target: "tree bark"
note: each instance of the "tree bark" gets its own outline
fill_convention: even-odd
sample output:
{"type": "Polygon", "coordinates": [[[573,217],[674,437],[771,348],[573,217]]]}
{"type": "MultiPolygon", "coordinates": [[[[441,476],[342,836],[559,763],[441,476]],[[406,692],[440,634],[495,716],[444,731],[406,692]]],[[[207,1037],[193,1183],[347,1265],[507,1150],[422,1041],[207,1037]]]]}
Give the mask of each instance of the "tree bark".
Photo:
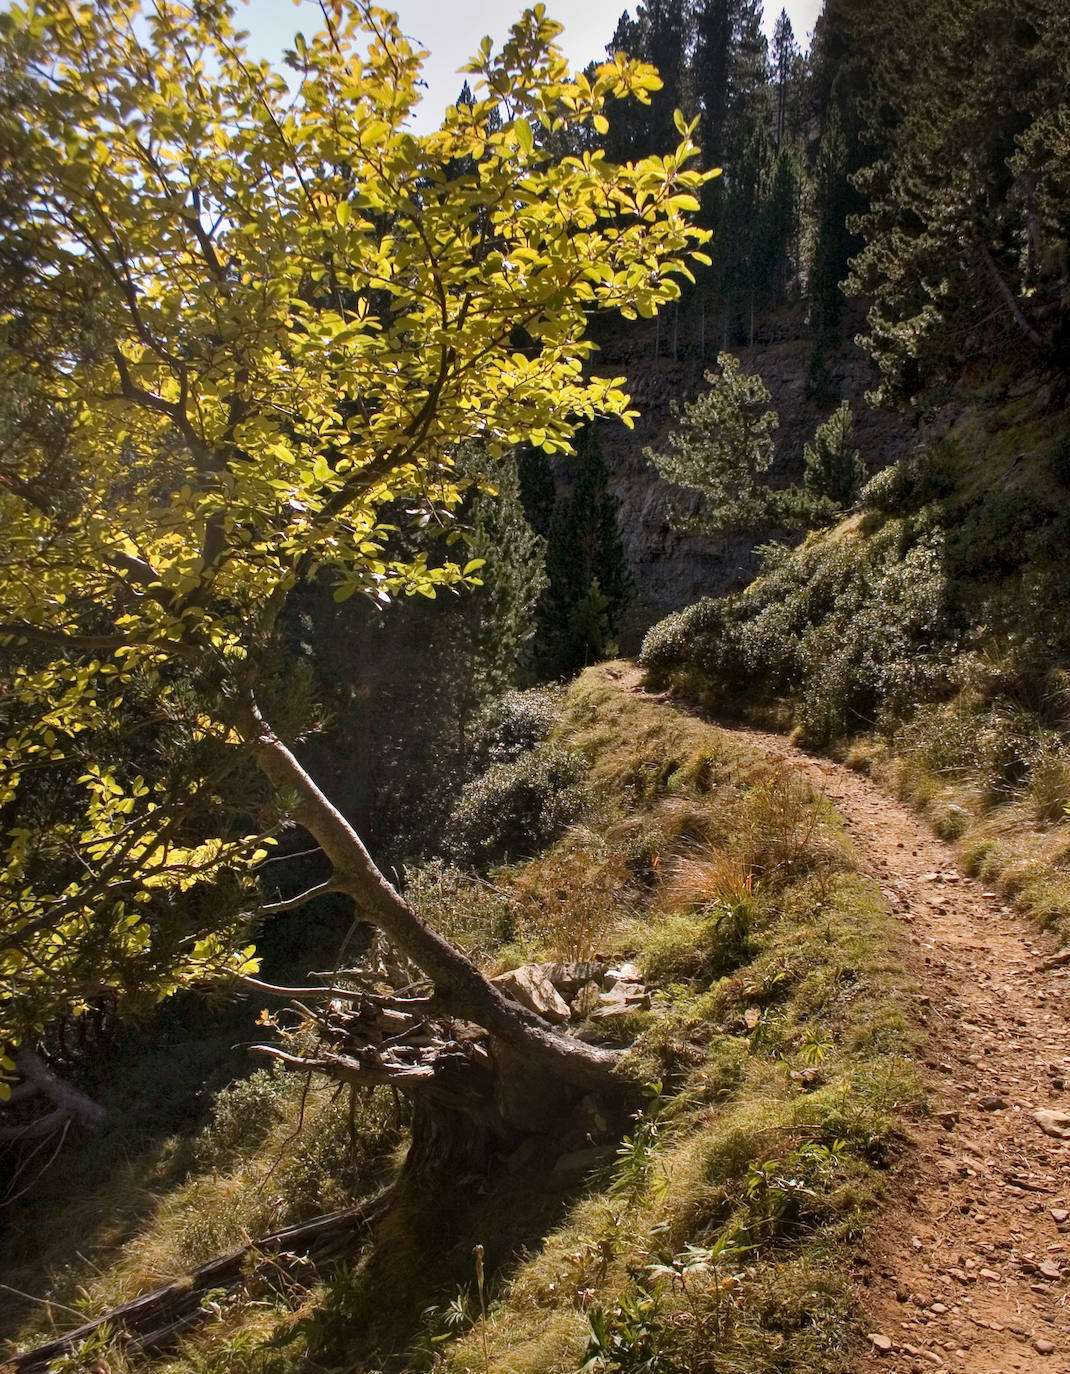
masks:
{"type": "Polygon", "coordinates": [[[507,1050],[513,1071],[543,1076],[575,1090],[620,1098],[628,1096],[630,1085],[614,1072],[619,1053],[590,1046],[550,1027],[541,1017],[504,997],[465,955],[425,924],[378,869],[357,833],[318,787],[288,747],[273,733],[250,698],[246,705],[245,733],[260,767],[279,793],[297,797],[296,818],[319,843],[333,868],[331,885],[351,896],[360,915],[378,927],[404,956],[422,970],[436,988],[436,1003],[454,1017],[477,1024],[490,1034],[494,1057],[507,1050]]]}
{"type": "Polygon", "coordinates": [[[16,1103],[24,1099],[40,1097],[51,1103],[51,1110],[24,1123],[0,1127],[0,1142],[18,1142],[43,1139],[54,1134],[73,1122],[89,1127],[99,1122],[105,1111],[98,1104],[54,1075],[36,1052],[22,1047],[15,1056],[15,1066],[23,1080],[12,1091],[10,1100],[16,1103]]]}

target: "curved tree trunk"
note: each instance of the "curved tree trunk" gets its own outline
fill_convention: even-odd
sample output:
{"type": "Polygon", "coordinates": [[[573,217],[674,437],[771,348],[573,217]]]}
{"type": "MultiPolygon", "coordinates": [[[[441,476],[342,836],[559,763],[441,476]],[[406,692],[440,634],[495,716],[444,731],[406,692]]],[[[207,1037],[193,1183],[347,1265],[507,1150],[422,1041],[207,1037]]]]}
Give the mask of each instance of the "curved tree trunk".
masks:
{"type": "Polygon", "coordinates": [[[419,1004],[426,1011],[480,1027],[489,1037],[483,1045],[478,1038],[449,1041],[432,1066],[416,1065],[387,1073],[369,1057],[330,1053],[319,1060],[298,1060],[268,1046],[258,1048],[294,1065],[362,1086],[387,1082],[409,1096],[414,1104],[413,1159],[482,1158],[526,1134],[552,1132],[586,1094],[626,1107],[634,1086],[615,1072],[619,1053],[585,1044],[550,1026],[539,1016],[505,997],[465,955],[425,924],[375,865],[359,836],[321,790],[285,744],[270,729],[251,700],[247,704],[245,732],[259,766],[278,791],[297,798],[296,818],[319,844],[332,866],[331,890],[349,893],[360,916],[377,926],[400,953],[421,969],[435,987],[434,997],[419,1004]]]}

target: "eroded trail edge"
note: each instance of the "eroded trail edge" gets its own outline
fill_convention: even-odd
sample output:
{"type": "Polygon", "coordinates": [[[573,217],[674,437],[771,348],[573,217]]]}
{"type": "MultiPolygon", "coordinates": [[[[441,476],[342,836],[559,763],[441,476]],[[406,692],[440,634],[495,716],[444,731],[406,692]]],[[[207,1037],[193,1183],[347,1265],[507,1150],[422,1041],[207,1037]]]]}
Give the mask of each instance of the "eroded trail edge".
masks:
{"type": "Polygon", "coordinates": [[[850,769],[794,748],[782,737],[748,729],[733,732],[791,765],[834,803],[859,853],[860,867],[877,881],[903,927],[903,961],[918,979],[917,1018],[927,1034],[925,1065],[932,1092],[933,1114],[910,1128],[914,1144],[893,1172],[887,1205],[875,1218],[864,1246],[859,1289],[870,1341],[857,1368],[881,1368],[896,1374],[943,1368],[965,1374],[1008,1374],[1012,1371],[1070,1372],[1070,1137],[1070,1076],[1070,1027],[1066,1014],[1070,967],[1044,967],[1055,946],[1000,897],[958,872],[953,849],[934,836],[922,819],[850,769]]]}

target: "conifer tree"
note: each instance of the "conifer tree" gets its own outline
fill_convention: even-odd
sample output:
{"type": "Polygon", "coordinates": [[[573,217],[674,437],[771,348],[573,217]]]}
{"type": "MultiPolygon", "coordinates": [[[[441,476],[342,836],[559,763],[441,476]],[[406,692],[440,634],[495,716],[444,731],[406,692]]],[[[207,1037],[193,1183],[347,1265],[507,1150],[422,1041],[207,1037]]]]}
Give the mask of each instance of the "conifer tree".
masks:
{"type": "Polygon", "coordinates": [[[615,641],[632,589],[621,542],[617,518],[618,504],[608,489],[607,472],[596,425],[588,425],[577,438],[571,490],[557,501],[547,539],[547,587],[542,598],[540,642],[537,646],[537,661],[544,677],[566,676],[580,667],[616,653],[615,641]]]}
{"type": "Polygon", "coordinates": [[[865,472],[859,451],[853,445],[854,422],[849,402],[844,400],[829,419],[817,428],[813,443],[804,447],[805,469],[804,488],[812,497],[830,502],[838,510],[847,509],[853,504],[865,472]]]}
{"type": "Polygon", "coordinates": [[[866,134],[877,154],[857,180],[871,203],[857,223],[867,242],[853,264],[852,288],[872,301],[867,345],[883,373],[883,399],[908,400],[954,374],[982,341],[996,338],[1034,365],[1068,367],[1063,345],[1070,308],[1066,307],[1069,188],[1059,150],[1067,147],[1070,30],[1064,5],[1028,0],[1009,7],[986,0],[938,0],[921,7],[908,0],[892,0],[852,17],[851,38],[871,56],[872,94],[866,105],[866,134]]]}
{"type": "Polygon", "coordinates": [[[664,449],[645,449],[645,454],[666,481],[690,489],[697,499],[687,510],[678,498],[671,498],[666,509],[673,526],[694,533],[718,534],[738,530],[760,530],[775,522],[775,495],[763,480],[774,458],[773,431],[780,425],[777,413],[769,408],[770,394],[759,375],[741,373],[739,360],[729,353],[719,354],[717,361],[719,372],[707,372],[708,389],[685,406],[673,403],[674,424],[664,449]]]}
{"type": "Polygon", "coordinates": [[[625,11],[606,50],[611,57],[617,52],[650,63],[658,70],[661,87],[652,91],[647,106],[632,106],[623,119],[614,119],[607,135],[606,149],[610,156],[621,161],[652,154],[664,155],[674,147],[679,135],[673,118],[677,110],[688,112],[693,102],[689,82],[693,23],[690,0],[648,0],[638,5],[634,19],[625,11]]]}
{"type": "Polygon", "coordinates": [[[706,166],[718,166],[723,159],[723,143],[730,98],[730,78],[735,30],[736,0],[697,0],[695,7],[696,38],[693,83],[700,109],[699,139],[706,166]]]}
{"type": "Polygon", "coordinates": [[[673,116],[678,109],[689,116],[692,103],[688,86],[692,23],[689,0],[646,0],[646,4],[640,7],[644,32],[643,60],[652,63],[658,71],[663,84],[661,89],[652,94],[649,110],[651,139],[650,153],[664,155],[674,147],[679,136],[673,116]]]}
{"type": "MultiPolygon", "coordinates": [[[[640,155],[638,150],[648,143],[649,106],[627,101],[616,112],[604,137],[606,153],[615,162],[622,163],[640,155]]],[[[626,11],[622,13],[611,40],[606,46],[607,55],[612,61],[619,53],[631,60],[641,60],[643,45],[640,23],[626,11]]]]}
{"type": "Polygon", "coordinates": [[[852,190],[849,183],[847,146],[838,105],[832,102],[827,111],[817,155],[813,184],[814,247],[809,280],[809,291],[814,331],[820,343],[825,344],[837,336],[843,305],[841,284],[847,276],[850,253],[858,245],[846,221],[853,206],[852,190]]]}
{"type": "Polygon", "coordinates": [[[808,239],[807,292],[815,343],[811,367],[811,391],[822,395],[830,385],[825,359],[829,349],[839,337],[844,300],[843,285],[848,277],[850,260],[863,245],[853,226],[855,217],[865,211],[867,202],[854,183],[856,175],[874,152],[873,144],[863,142],[860,107],[872,91],[871,63],[866,49],[856,41],[853,31],[860,8],[856,0],[828,0],[816,24],[809,60],[807,119],[821,130],[816,148],[812,148],[808,239]]]}
{"type": "Polygon", "coordinates": [[[775,25],[772,48],[772,67],[776,90],[775,145],[779,152],[787,130],[787,122],[790,88],[799,52],[790,20],[786,10],[782,9],[775,25]]]}

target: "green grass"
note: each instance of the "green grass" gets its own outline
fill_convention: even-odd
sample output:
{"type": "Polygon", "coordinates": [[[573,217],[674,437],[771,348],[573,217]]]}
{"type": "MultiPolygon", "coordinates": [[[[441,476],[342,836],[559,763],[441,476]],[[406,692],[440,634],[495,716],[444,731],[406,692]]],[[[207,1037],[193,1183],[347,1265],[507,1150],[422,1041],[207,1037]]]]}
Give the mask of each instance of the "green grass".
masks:
{"type": "MultiPolygon", "coordinates": [[[[893,926],[876,886],[856,872],[851,848],[829,806],[785,770],[709,724],[620,686],[621,664],[587,671],[572,688],[556,737],[587,763],[584,822],[534,858],[483,877],[434,866],[414,884],[424,909],[493,967],[520,953],[559,958],[599,950],[640,965],[653,1003],[603,1035],[627,1049],[627,1072],[655,1088],[614,1157],[580,1175],[555,1172],[552,1152],[541,1149],[501,1161],[488,1175],[406,1192],[359,1255],[333,1275],[300,1271],[215,1306],[213,1319],[155,1367],[170,1374],[296,1374],[296,1370],[434,1370],[441,1374],[573,1374],[590,1357],[592,1370],[767,1371],[842,1369],[854,1338],[849,1258],[880,1195],[882,1170],[923,1099],[913,1066],[914,1036],[905,1011],[910,990],[894,956],[893,926]],[[486,1320],[482,1315],[472,1251],[481,1244],[486,1254],[486,1320]]],[[[345,1201],[394,1168],[395,1127],[388,1102],[363,1103],[354,1157],[342,1106],[314,1087],[302,1136],[291,1139],[300,1109],[300,1084],[263,1072],[218,1096],[199,1130],[158,1143],[154,1166],[141,1174],[141,1216],[93,1253],[100,1273],[38,1274],[38,1292],[97,1308],[170,1276],[251,1232],[345,1201]]],[[[120,1374],[146,1365],[111,1346],[107,1358],[120,1374]]],[[[102,1211],[119,1200],[98,1192],[102,1211]]]]}
{"type": "Polygon", "coordinates": [[[592,1177],[588,1190],[532,1255],[503,1276],[486,1322],[440,1348],[433,1368],[452,1374],[483,1369],[484,1336],[491,1371],[575,1371],[602,1341],[602,1369],[713,1370],[837,1370],[851,1347],[852,1296],[844,1278],[847,1258],[880,1192],[880,1169],[910,1116],[923,1109],[905,1006],[909,990],[895,958],[891,922],[874,885],[854,872],[849,846],[825,804],[727,734],[651,700],[628,695],[604,669],[587,671],[572,690],[568,715],[569,742],[587,754],[605,832],[620,847],[634,882],[628,917],[618,932],[617,953],[635,959],[659,991],[628,1057],[633,1074],[663,1084],[656,1117],[637,1123],[612,1169],[592,1177]]]}

